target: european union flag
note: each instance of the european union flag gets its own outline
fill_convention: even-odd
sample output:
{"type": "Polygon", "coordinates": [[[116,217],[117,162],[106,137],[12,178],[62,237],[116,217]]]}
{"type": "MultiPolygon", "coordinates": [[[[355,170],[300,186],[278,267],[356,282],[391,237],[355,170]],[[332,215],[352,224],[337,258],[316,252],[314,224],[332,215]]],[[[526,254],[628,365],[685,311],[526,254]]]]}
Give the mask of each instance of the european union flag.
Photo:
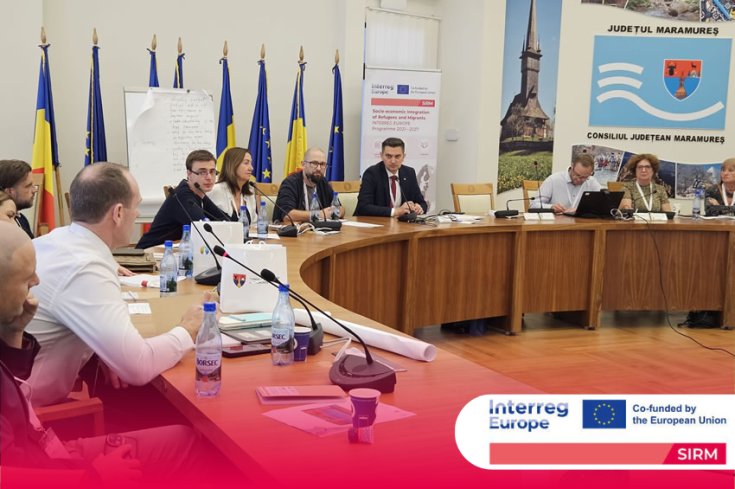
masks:
{"type": "Polygon", "coordinates": [[[182,53],[178,55],[176,63],[173,88],[184,88],[183,63],[184,58],[185,54],[182,53]]]}
{"type": "Polygon", "coordinates": [[[149,87],[159,87],[159,82],[157,72],[157,61],[156,52],[150,49],[148,49],[150,56],[149,84],[149,87]]]}
{"type": "Polygon", "coordinates": [[[397,94],[407,95],[410,91],[409,89],[409,85],[397,85],[397,94]]]}
{"type": "Polygon", "coordinates": [[[626,429],[626,400],[583,400],[583,429],[626,429]]]}
{"type": "Polygon", "coordinates": [[[106,141],[100,85],[98,52],[99,47],[95,45],[92,49],[92,55],[90,81],[86,143],[85,166],[98,161],[107,161],[106,146],[106,141]]]}
{"type": "Polygon", "coordinates": [[[254,173],[257,182],[265,182],[270,183],[272,180],[272,168],[269,113],[267,91],[267,73],[264,60],[260,60],[258,91],[251,129],[248,148],[251,154],[254,169],[254,173]]]}
{"type": "Polygon", "coordinates": [[[220,62],[223,64],[223,79],[221,100],[218,125],[216,150],[217,162],[217,169],[221,170],[223,158],[226,150],[236,145],[235,136],[235,132],[234,113],[230,88],[230,75],[227,58],[222,58],[220,62]]]}
{"type": "Polygon", "coordinates": [[[343,129],[343,113],[342,94],[341,77],[338,65],[333,68],[334,76],[334,91],[333,114],[330,136],[328,158],[328,167],[326,175],[327,180],[332,181],[344,181],[344,152],[343,129]]]}

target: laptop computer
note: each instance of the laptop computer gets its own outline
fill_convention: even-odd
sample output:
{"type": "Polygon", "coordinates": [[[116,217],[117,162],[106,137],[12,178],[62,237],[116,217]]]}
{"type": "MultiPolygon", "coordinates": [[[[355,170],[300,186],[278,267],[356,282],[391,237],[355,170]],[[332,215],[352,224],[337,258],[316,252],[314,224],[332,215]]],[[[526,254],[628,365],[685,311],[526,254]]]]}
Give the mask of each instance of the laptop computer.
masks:
{"type": "Polygon", "coordinates": [[[599,218],[608,219],[612,218],[611,211],[618,208],[623,198],[624,192],[612,192],[605,190],[600,191],[585,191],[580,200],[575,212],[564,212],[563,214],[571,217],[588,218],[599,218]]]}

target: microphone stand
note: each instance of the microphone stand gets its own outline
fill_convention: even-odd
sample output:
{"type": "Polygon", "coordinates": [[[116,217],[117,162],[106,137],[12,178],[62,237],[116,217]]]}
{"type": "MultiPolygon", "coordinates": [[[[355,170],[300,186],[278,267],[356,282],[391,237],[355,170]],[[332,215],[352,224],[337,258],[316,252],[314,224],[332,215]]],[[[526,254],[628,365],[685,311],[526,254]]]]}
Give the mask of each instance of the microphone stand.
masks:
{"type": "Polygon", "coordinates": [[[269,201],[277,208],[291,221],[291,225],[283,227],[277,231],[278,237],[298,237],[298,227],[294,223],[291,217],[272,199],[260,190],[255,183],[251,181],[247,183],[257,192],[264,197],[269,201]]]}
{"type": "Polygon", "coordinates": [[[204,285],[213,286],[218,285],[221,279],[221,267],[213,251],[210,247],[183,204],[180,200],[176,192],[173,188],[169,187],[168,191],[170,196],[173,196],[184,212],[187,217],[190,221],[192,226],[198,234],[207,248],[212,254],[215,261],[216,267],[211,268],[201,273],[194,277],[196,283],[204,285]]]}
{"type": "Polygon", "coordinates": [[[548,209],[543,207],[543,202],[540,194],[541,182],[539,178],[538,167],[538,161],[534,161],[536,181],[538,188],[537,190],[538,194],[536,197],[529,198],[529,200],[540,200],[540,207],[536,208],[531,208],[529,205],[528,213],[553,213],[553,209],[549,208],[548,209]]]}
{"type": "MultiPolygon", "coordinates": [[[[346,390],[358,388],[369,388],[376,389],[383,393],[390,393],[394,391],[396,380],[395,371],[380,363],[374,361],[367,346],[361,338],[347,327],[312,303],[295,292],[289,291],[356,338],[361,344],[365,353],[365,358],[354,355],[344,355],[338,360],[332,364],[329,375],[331,382],[346,390]]],[[[280,284],[274,273],[265,268],[260,275],[254,272],[237,260],[232,257],[220,246],[215,246],[214,251],[221,256],[229,259],[267,281],[271,279],[280,284]]]]}
{"type": "Polygon", "coordinates": [[[196,189],[200,191],[204,195],[203,200],[211,202],[213,206],[217,209],[224,218],[225,219],[215,219],[218,220],[222,220],[230,222],[232,222],[231,216],[230,216],[226,214],[215,204],[211,201],[211,200],[201,188],[200,184],[197,182],[195,182],[194,185],[196,189]]]}
{"type": "MultiPolygon", "coordinates": [[[[409,212],[397,218],[398,221],[403,222],[417,222],[417,213],[413,212],[409,212]]],[[[400,182],[400,176],[397,176],[396,181],[404,203],[408,202],[402,189],[402,186],[400,182]]]]}

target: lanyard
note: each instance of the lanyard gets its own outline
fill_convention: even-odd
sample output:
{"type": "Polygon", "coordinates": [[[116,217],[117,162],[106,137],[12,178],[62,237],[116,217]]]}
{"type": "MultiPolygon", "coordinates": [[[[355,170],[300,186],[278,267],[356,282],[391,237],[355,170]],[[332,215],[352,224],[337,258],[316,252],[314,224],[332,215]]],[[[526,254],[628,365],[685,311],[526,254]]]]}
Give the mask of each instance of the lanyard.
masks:
{"type": "Polygon", "coordinates": [[[650,194],[650,199],[647,201],[641,187],[637,181],[636,180],[636,184],[637,188],[642,200],[646,206],[648,212],[652,212],[651,211],[653,204],[653,186],[652,181],[649,186],[650,194]]]}
{"type": "Polygon", "coordinates": [[[728,199],[724,183],[722,185],[722,190],[723,202],[725,206],[731,206],[735,205],[735,193],[733,194],[733,198],[731,202],[728,199]]]}
{"type": "Polygon", "coordinates": [[[305,211],[310,211],[311,199],[314,193],[317,193],[317,188],[315,184],[313,191],[311,193],[305,183],[303,183],[304,187],[305,211]]]}

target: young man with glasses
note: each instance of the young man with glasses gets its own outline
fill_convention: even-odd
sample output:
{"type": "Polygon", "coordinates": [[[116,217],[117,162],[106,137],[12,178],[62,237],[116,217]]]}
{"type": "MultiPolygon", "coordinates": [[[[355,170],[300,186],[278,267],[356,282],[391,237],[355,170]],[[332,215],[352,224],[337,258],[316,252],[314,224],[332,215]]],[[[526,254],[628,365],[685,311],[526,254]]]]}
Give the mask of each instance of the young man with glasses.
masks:
{"type": "MultiPolygon", "coordinates": [[[[294,221],[306,222],[310,221],[310,206],[313,195],[315,192],[321,209],[319,218],[326,220],[330,218],[329,211],[333,198],[333,188],[324,177],[327,167],[326,156],[324,152],[318,148],[310,148],[305,152],[302,164],[302,171],[293,173],[285,178],[280,186],[273,215],[274,222],[282,222],[287,221],[286,214],[294,221]]],[[[345,208],[340,205],[339,210],[340,219],[345,216],[345,208]]]]}
{"type": "Polygon", "coordinates": [[[571,167],[566,170],[552,174],[542,183],[535,200],[531,202],[530,208],[551,208],[555,213],[574,212],[584,191],[601,191],[601,186],[593,176],[594,170],[594,159],[587,152],[575,155],[571,167]]]}
{"type": "MultiPolygon", "coordinates": [[[[195,150],[189,154],[186,160],[187,179],[182,180],[175,190],[179,200],[194,221],[198,221],[206,217],[212,220],[223,220],[227,218],[209,198],[205,198],[205,194],[211,191],[217,179],[216,159],[213,154],[206,150],[195,150]],[[198,189],[195,184],[200,184],[198,189]]],[[[140,240],[135,247],[143,249],[162,244],[167,240],[180,240],[183,233],[183,225],[192,224],[190,220],[175,198],[169,196],[162,205],[155,217],[150,229],[140,240]]]]}

